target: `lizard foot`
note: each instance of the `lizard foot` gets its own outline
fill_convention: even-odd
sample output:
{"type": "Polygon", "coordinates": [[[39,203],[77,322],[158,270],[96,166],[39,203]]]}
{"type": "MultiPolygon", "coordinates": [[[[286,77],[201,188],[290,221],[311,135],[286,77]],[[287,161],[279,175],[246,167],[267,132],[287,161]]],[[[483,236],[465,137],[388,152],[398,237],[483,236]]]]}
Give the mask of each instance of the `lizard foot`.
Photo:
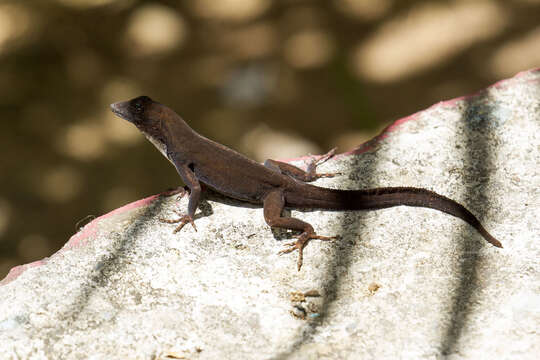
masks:
{"type": "Polygon", "coordinates": [[[176,233],[178,232],[183,228],[185,224],[190,223],[193,227],[196,232],[197,230],[194,221],[192,217],[188,215],[184,215],[177,219],[168,219],[160,218],[160,221],[163,222],[171,224],[180,223],[175,229],[172,233],[176,233]]]}
{"type": "Polygon", "coordinates": [[[320,158],[316,160],[316,164],[319,165],[325,162],[329,159],[335,155],[337,149],[336,147],[332,149],[325,154],[319,157],[320,158]]]}
{"type": "Polygon", "coordinates": [[[340,175],[342,175],[342,173],[316,173],[316,167],[321,164],[325,162],[334,156],[337,148],[333,148],[328,152],[326,154],[322,155],[317,159],[316,160],[314,159],[308,164],[306,173],[307,172],[312,176],[313,180],[320,178],[328,178],[340,175]]]}
{"type": "Polygon", "coordinates": [[[284,249],[278,252],[278,255],[281,255],[289,253],[297,249],[299,253],[298,256],[297,268],[299,272],[303,263],[303,250],[309,241],[313,239],[317,239],[325,241],[329,241],[333,240],[337,238],[337,236],[330,237],[326,236],[322,236],[311,233],[303,232],[296,241],[284,244],[287,248],[284,249]]]}

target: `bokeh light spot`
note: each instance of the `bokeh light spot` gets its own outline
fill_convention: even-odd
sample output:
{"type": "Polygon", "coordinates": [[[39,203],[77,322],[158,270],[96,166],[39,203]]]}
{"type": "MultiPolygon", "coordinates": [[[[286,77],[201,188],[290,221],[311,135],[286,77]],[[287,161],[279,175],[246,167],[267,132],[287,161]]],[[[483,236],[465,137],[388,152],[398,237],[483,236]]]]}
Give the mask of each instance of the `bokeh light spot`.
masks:
{"type": "Polygon", "coordinates": [[[538,67],[540,64],[540,26],[529,33],[520,38],[511,41],[501,46],[490,59],[490,68],[493,75],[498,78],[502,78],[513,75],[516,73],[525,69],[538,67]]]}
{"type": "Polygon", "coordinates": [[[78,171],[71,167],[65,166],[62,166],[48,170],[41,179],[35,179],[38,183],[34,186],[39,189],[40,193],[46,200],[59,203],[71,200],[80,193],[82,186],[82,177],[78,171]]]}
{"type": "Polygon", "coordinates": [[[328,34],[319,30],[305,30],[292,35],[286,42],[284,48],[284,55],[289,64],[297,68],[310,68],[319,67],[327,63],[331,58],[334,48],[332,40],[328,34]]]}
{"type": "Polygon", "coordinates": [[[312,142],[298,135],[278,131],[271,129],[264,124],[260,124],[255,128],[246,133],[243,137],[241,142],[243,151],[250,153],[258,161],[264,161],[267,159],[284,159],[302,156],[311,153],[320,153],[320,148],[312,142]]]}
{"type": "Polygon", "coordinates": [[[244,27],[231,31],[223,36],[223,44],[241,60],[245,60],[267,56],[271,54],[277,47],[277,35],[275,29],[269,24],[262,23],[244,27]]]}
{"type": "Polygon", "coordinates": [[[118,145],[125,146],[129,146],[140,142],[144,140],[144,138],[135,126],[113,114],[111,111],[107,111],[101,118],[102,122],[101,128],[103,137],[109,141],[118,145]]]}
{"type": "Polygon", "coordinates": [[[84,160],[86,161],[93,160],[103,155],[106,149],[101,129],[95,120],[89,120],[74,124],[68,127],[64,134],[61,150],[68,155],[80,160],[84,160]]]}
{"type": "Polygon", "coordinates": [[[193,0],[191,2],[192,8],[195,14],[201,17],[218,20],[245,21],[252,19],[260,15],[269,8],[271,2],[267,0],[193,0]]]}
{"type": "Polygon", "coordinates": [[[383,25],[374,35],[358,46],[353,55],[353,68],[359,77],[381,83],[395,81],[402,78],[422,71],[450,58],[470,46],[480,41],[491,38],[503,30],[506,23],[506,18],[503,10],[496,2],[480,1],[452,1],[447,4],[433,3],[420,6],[412,10],[405,16],[401,16],[383,25]]]}
{"type": "Polygon", "coordinates": [[[25,7],[12,4],[2,4],[0,7],[0,54],[15,46],[20,45],[26,40],[31,32],[32,28],[37,22],[36,17],[25,7]]]}
{"type": "Polygon", "coordinates": [[[112,103],[115,102],[127,100],[138,96],[143,95],[139,86],[134,82],[130,80],[122,78],[115,78],[107,82],[103,88],[101,94],[103,106],[107,106],[112,103]]]}
{"type": "Polygon", "coordinates": [[[129,21],[126,33],[126,39],[131,54],[136,56],[157,55],[169,52],[179,48],[186,41],[187,31],[186,25],[182,17],[172,9],[161,5],[152,4],[154,5],[146,5],[136,10],[132,15],[129,21]]]}

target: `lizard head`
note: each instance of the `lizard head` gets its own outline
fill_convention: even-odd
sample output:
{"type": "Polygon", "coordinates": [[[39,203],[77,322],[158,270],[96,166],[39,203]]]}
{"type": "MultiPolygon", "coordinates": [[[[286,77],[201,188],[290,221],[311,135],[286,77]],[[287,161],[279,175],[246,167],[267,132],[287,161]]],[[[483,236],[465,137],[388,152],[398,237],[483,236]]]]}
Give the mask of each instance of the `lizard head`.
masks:
{"type": "Polygon", "coordinates": [[[114,103],[110,105],[112,112],[116,115],[134,124],[160,151],[163,155],[167,157],[167,141],[163,122],[170,111],[167,107],[154,101],[147,96],[139,96],[139,97],[126,101],[114,103]]]}
{"type": "Polygon", "coordinates": [[[152,112],[157,112],[152,109],[158,105],[160,105],[147,96],[139,96],[139,97],[126,101],[111,104],[111,109],[114,114],[132,123],[142,130],[146,127],[152,126],[155,121],[155,116],[152,116],[152,112]]]}

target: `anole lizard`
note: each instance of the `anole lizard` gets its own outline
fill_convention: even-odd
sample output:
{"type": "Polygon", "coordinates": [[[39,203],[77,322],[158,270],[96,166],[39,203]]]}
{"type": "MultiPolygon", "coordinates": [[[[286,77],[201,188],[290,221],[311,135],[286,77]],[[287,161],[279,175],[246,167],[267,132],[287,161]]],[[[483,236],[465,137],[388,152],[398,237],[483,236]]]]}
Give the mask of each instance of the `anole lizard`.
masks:
{"type": "Polygon", "coordinates": [[[316,166],[333,155],[333,150],[317,161],[312,161],[306,171],[289,164],[268,159],[264,165],[254,161],[235,151],[202,136],[189,127],[183,119],[171,109],[145,96],[141,96],[131,100],[112,104],[111,109],[118,116],[134,124],[158,149],[175,167],[190,191],[187,214],[178,219],[162,221],[170,223],[179,223],[174,232],[178,231],[188,222],[195,228],[194,215],[199,203],[201,192],[201,183],[211,189],[228,197],[247,202],[263,205],[264,218],[267,224],[272,227],[301,231],[296,241],[288,244],[281,254],[299,250],[298,271],[302,266],[304,246],[312,239],[330,240],[336,238],[317,235],[311,225],[299,219],[282,216],[283,207],[296,208],[316,208],[336,210],[371,210],[403,205],[432,208],[462,219],[475,228],[488,242],[497,247],[502,247],[501,243],[487,232],[476,217],[462,205],[453,200],[426,189],[409,187],[388,187],[360,190],[339,190],[319,187],[305,183],[321,177],[330,177],[335,174],[316,174],[316,166]]]}

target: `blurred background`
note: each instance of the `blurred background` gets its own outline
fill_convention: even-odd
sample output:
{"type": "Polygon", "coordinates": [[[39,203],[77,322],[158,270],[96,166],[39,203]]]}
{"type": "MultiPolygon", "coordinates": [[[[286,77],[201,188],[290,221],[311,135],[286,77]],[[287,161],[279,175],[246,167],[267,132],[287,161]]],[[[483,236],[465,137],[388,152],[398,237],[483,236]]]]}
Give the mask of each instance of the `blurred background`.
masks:
{"type": "Polygon", "coordinates": [[[311,153],[321,153],[336,145],[342,153],[377,134],[385,125],[439,101],[471,93],[518,72],[540,65],[540,0],[455,0],[451,1],[355,0],[196,0],[172,1],[98,0],[0,1],[0,275],[1,280],[11,267],[52,255],[87,221],[127,203],[181,185],[174,169],[132,125],[111,115],[108,104],[145,94],[177,110],[196,131],[258,159],[295,157],[311,153]]]}

